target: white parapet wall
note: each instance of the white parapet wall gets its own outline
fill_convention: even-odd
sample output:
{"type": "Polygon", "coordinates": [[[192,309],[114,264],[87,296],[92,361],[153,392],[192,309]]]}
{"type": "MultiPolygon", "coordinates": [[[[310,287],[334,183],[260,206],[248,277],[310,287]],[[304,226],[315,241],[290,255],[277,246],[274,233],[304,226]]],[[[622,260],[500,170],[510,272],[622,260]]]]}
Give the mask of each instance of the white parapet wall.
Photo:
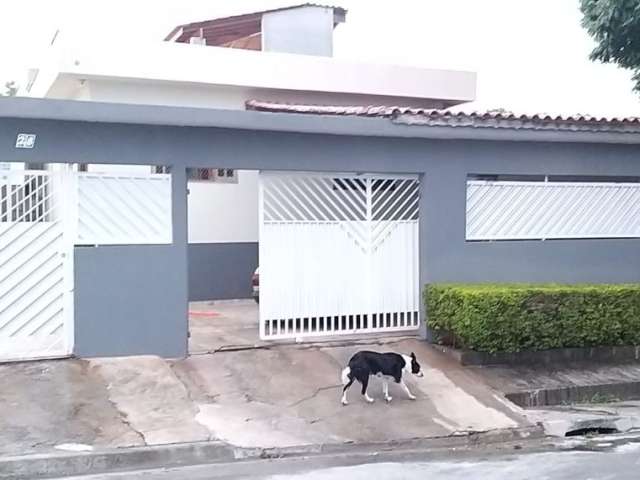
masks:
{"type": "Polygon", "coordinates": [[[159,42],[94,44],[90,42],[80,45],[59,41],[41,56],[44,61],[30,70],[27,86],[20,94],[29,96],[129,103],[147,103],[226,108],[243,108],[243,100],[254,99],[349,105],[379,104],[433,107],[454,105],[475,100],[476,88],[476,73],[470,72],[368,63],[345,59],[270,52],[257,52],[238,49],[159,42]],[[229,95],[240,100],[229,106],[226,100],[229,95]],[[195,94],[200,86],[207,90],[195,94]]]}

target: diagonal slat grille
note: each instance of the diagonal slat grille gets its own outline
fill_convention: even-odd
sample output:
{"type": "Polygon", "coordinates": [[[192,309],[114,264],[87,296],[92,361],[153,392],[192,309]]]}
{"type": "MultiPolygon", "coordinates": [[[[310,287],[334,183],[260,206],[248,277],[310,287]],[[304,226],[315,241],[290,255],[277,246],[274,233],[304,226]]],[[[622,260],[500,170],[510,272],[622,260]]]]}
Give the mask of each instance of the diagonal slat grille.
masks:
{"type": "Polygon", "coordinates": [[[77,244],[166,244],[172,242],[171,201],[171,175],[159,174],[144,176],[114,175],[102,173],[77,173],[78,189],[77,244]]]}
{"type": "Polygon", "coordinates": [[[466,240],[550,239],[587,238],[619,238],[640,237],[640,184],[626,183],[534,182],[497,182],[469,181],[467,185],[466,240]]]}

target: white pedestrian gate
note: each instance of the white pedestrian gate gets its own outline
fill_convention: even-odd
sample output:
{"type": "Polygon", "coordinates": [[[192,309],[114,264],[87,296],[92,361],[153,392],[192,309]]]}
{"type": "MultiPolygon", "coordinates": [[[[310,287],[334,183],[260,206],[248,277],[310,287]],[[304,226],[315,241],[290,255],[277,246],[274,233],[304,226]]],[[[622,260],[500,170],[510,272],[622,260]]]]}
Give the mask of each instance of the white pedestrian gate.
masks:
{"type": "Polygon", "coordinates": [[[265,339],[279,339],[410,330],[419,328],[418,226],[419,204],[419,184],[417,176],[404,176],[260,172],[260,338],[265,339]]]}
{"type": "Polygon", "coordinates": [[[64,186],[59,184],[67,178],[57,173],[37,171],[10,171],[0,174],[0,360],[13,360],[58,357],[71,354],[73,339],[72,305],[73,275],[72,241],[68,234],[68,206],[62,203],[64,186]]]}

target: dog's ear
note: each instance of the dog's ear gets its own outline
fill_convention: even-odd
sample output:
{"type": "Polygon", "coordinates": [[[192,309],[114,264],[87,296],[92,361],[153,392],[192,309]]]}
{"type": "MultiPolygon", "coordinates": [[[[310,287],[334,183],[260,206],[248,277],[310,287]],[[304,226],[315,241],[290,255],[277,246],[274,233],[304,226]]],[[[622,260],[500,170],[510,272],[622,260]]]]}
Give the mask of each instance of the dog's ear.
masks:
{"type": "Polygon", "coordinates": [[[412,360],[416,360],[416,356],[414,352],[411,352],[411,358],[412,360]]]}

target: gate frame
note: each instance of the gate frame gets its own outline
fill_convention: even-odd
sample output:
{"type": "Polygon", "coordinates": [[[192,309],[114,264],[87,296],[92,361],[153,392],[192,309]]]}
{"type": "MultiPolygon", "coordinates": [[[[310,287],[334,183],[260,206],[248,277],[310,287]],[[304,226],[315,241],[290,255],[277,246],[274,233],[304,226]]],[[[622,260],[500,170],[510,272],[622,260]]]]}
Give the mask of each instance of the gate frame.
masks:
{"type": "MultiPolygon", "coordinates": [[[[418,270],[416,277],[417,310],[410,312],[399,312],[380,314],[370,304],[366,311],[361,314],[345,314],[326,317],[320,316],[314,318],[329,319],[333,318],[354,317],[362,315],[369,317],[369,322],[380,321],[378,316],[385,315],[397,316],[398,324],[402,313],[403,322],[411,322],[416,324],[410,327],[405,326],[374,328],[370,327],[339,330],[322,331],[284,336],[279,333],[274,335],[266,335],[266,324],[267,320],[262,318],[261,306],[259,306],[259,339],[265,341],[273,341],[293,338],[297,341],[308,338],[327,336],[360,335],[392,333],[397,332],[414,332],[421,335],[423,328],[421,320],[423,313],[423,309],[420,299],[420,283],[421,273],[419,268],[421,248],[420,240],[420,209],[423,184],[423,175],[418,173],[367,173],[334,171],[313,171],[259,170],[258,193],[259,245],[259,251],[264,235],[264,187],[262,179],[266,177],[274,177],[279,175],[291,177],[302,177],[315,176],[327,178],[369,179],[412,180],[417,183],[418,199],[417,197],[418,217],[416,221],[416,238],[415,260],[418,270]]],[[[372,229],[368,228],[369,237],[367,259],[367,291],[371,292],[373,288],[371,282],[373,266],[372,259],[372,229]]],[[[366,208],[366,221],[371,222],[373,204],[372,206],[371,183],[367,181],[366,208]]],[[[368,301],[371,302],[372,294],[368,293],[368,301]]]]}
{"type": "Polygon", "coordinates": [[[75,261],[74,257],[78,226],[78,194],[77,177],[70,164],[62,164],[59,178],[61,201],[61,211],[63,227],[63,235],[62,244],[64,259],[64,305],[66,313],[64,321],[66,336],[67,356],[73,356],[75,344],[75,304],[74,300],[75,292],[75,261]]]}

